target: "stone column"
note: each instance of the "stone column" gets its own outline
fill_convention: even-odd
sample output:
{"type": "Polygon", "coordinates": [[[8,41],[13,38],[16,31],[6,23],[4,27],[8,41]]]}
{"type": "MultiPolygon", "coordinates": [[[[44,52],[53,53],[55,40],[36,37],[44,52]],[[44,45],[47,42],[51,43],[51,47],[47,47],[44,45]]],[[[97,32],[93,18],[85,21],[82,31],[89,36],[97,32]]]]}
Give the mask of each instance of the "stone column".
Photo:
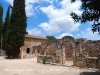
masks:
{"type": "Polygon", "coordinates": [[[30,47],[28,48],[30,49],[29,52],[30,50],[29,54],[32,55],[32,48],[30,47]]]}
{"type": "Polygon", "coordinates": [[[37,49],[35,49],[34,55],[37,56],[37,49]]]}
{"type": "Polygon", "coordinates": [[[20,59],[23,59],[23,51],[24,50],[20,49],[20,59]]]}
{"type": "Polygon", "coordinates": [[[63,62],[62,60],[63,63],[61,64],[65,65],[65,45],[62,45],[62,54],[63,62]]]}
{"type": "Polygon", "coordinates": [[[60,64],[63,65],[65,65],[65,45],[62,45],[61,48],[60,60],[60,64]]]}
{"type": "Polygon", "coordinates": [[[73,51],[72,57],[73,61],[73,65],[75,65],[76,61],[76,48],[74,46],[73,51]]]}

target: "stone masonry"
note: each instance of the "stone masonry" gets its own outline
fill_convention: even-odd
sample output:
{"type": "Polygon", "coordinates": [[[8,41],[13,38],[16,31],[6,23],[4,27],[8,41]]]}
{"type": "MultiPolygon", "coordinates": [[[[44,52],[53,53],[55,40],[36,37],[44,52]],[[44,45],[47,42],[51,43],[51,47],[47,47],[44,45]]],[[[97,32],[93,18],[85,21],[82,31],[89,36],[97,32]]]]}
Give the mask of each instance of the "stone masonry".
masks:
{"type": "Polygon", "coordinates": [[[95,41],[86,41],[85,38],[82,42],[82,39],[78,39],[76,42],[75,46],[74,50],[75,49],[73,53],[74,55],[73,54],[73,59],[74,65],[80,67],[80,68],[84,67],[93,68],[100,68],[100,65],[98,67],[99,62],[100,63],[98,57],[98,56],[100,53],[100,41],[99,40],[95,41]]]}
{"type": "Polygon", "coordinates": [[[57,39],[52,41],[47,40],[46,38],[34,36],[26,35],[25,39],[25,43],[24,46],[23,46],[19,49],[21,50],[20,53],[20,58],[26,58],[34,56],[34,55],[37,56],[37,62],[43,62],[42,59],[42,57],[46,56],[47,58],[46,63],[55,64],[61,65],[65,65],[65,62],[69,60],[73,60],[73,65],[76,66],[81,67],[79,68],[85,67],[96,68],[100,68],[100,62],[99,64],[100,58],[100,57],[98,57],[100,53],[100,40],[96,40],[94,41],[85,39],[87,38],[74,39],[74,38],[70,36],[66,36],[61,39],[57,39]]]}
{"type": "Polygon", "coordinates": [[[50,60],[49,62],[50,59],[47,59],[48,64],[50,62],[50,64],[56,64],[61,65],[65,65],[65,61],[69,59],[72,59],[73,49],[75,45],[75,39],[73,37],[69,36],[66,36],[61,39],[58,39],[53,41],[41,42],[43,43],[39,46],[41,46],[40,50],[40,54],[39,55],[41,56],[38,56],[38,61],[38,62],[42,62],[43,61],[39,61],[40,60],[42,60],[39,58],[43,57],[41,55],[43,55],[44,57],[44,55],[48,57],[46,58],[51,58],[51,62],[50,60]]]}
{"type": "Polygon", "coordinates": [[[39,61],[40,59],[41,57],[42,59],[42,55],[45,56],[43,55],[47,56],[48,60],[47,58],[47,62],[49,62],[51,64],[56,63],[54,64],[64,65],[65,63],[65,61],[70,60],[68,59],[73,60],[73,65],[76,66],[81,67],[79,68],[86,67],[96,68],[100,67],[100,64],[98,67],[99,61],[98,56],[100,53],[100,40],[92,41],[89,40],[89,42],[86,38],[74,39],[73,37],[69,36],[66,36],[61,39],[58,39],[53,41],[49,41],[43,42],[42,43],[40,46],[39,54],[38,59],[38,62],[42,62],[43,61],[39,61]],[[87,64],[92,64],[90,65],[87,64]]]}
{"type": "Polygon", "coordinates": [[[37,54],[37,50],[35,53],[35,49],[39,50],[39,44],[40,46],[42,42],[47,41],[47,39],[43,37],[35,36],[27,35],[25,36],[24,47],[23,45],[20,49],[20,58],[23,59],[21,58],[26,58],[33,57],[36,52],[37,54]],[[37,48],[37,46],[38,46],[38,47],[37,48]]]}

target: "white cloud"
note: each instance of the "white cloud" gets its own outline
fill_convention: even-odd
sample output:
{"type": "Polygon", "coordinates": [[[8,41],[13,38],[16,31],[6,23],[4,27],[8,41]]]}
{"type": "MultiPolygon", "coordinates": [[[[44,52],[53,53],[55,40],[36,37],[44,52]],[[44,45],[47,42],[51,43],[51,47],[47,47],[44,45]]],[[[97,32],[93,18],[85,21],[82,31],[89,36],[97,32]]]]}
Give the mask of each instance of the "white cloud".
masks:
{"type": "Polygon", "coordinates": [[[99,36],[98,32],[93,33],[91,29],[89,28],[88,27],[85,31],[81,31],[81,33],[76,35],[76,37],[81,38],[86,38],[92,40],[100,40],[100,34],[99,36]]]}
{"type": "Polygon", "coordinates": [[[26,6],[26,9],[25,7],[26,11],[26,15],[29,16],[33,16],[35,13],[35,9],[34,5],[33,7],[34,3],[38,3],[40,1],[38,0],[26,0],[26,4],[25,2],[26,6]]]}
{"type": "MultiPolygon", "coordinates": [[[[39,0],[26,0],[25,2],[26,6],[25,10],[26,8],[26,14],[29,18],[29,16],[33,16],[35,14],[34,10],[35,11],[34,7],[35,9],[34,4],[34,3],[38,3],[39,0]]],[[[11,4],[12,6],[13,4],[13,0],[4,0],[7,2],[11,4]]]]}
{"type": "MultiPolygon", "coordinates": [[[[35,15],[36,8],[39,6],[35,7],[34,4],[37,3],[41,5],[45,3],[53,4],[54,0],[25,0],[26,8],[25,7],[26,11],[26,15],[29,16],[27,17],[35,15]]],[[[15,0],[4,0],[13,6],[13,1],[15,0]]],[[[57,1],[58,0],[56,0],[56,1],[57,1]]]]}
{"type": "Polygon", "coordinates": [[[64,31],[64,30],[68,32],[70,32],[78,30],[78,28],[80,24],[78,23],[74,24],[73,20],[71,19],[69,15],[65,15],[67,16],[56,17],[52,19],[49,20],[49,22],[41,23],[39,26],[43,28],[43,30],[47,32],[49,34],[55,34],[61,32],[59,31],[64,31]]]}
{"type": "Polygon", "coordinates": [[[56,37],[56,38],[60,39],[65,36],[72,36],[73,38],[73,35],[69,33],[64,33],[60,35],[56,37]]]}
{"type": "Polygon", "coordinates": [[[37,28],[32,28],[34,29],[28,29],[27,31],[29,35],[40,35],[41,34],[41,30],[37,28]]]}
{"type": "Polygon", "coordinates": [[[33,5],[31,4],[27,4],[25,10],[26,8],[26,14],[28,17],[34,15],[35,13],[34,12],[33,5]]]}
{"type": "Polygon", "coordinates": [[[57,8],[53,5],[50,5],[46,7],[41,7],[40,10],[44,13],[46,14],[49,19],[49,21],[47,22],[42,23],[38,26],[44,29],[43,30],[47,32],[49,34],[55,34],[61,32],[59,31],[64,31],[69,33],[70,32],[77,31],[79,26],[81,25],[78,23],[74,23],[73,19],[71,18],[70,14],[72,11],[78,13],[76,14],[80,14],[83,13],[79,10],[81,3],[80,1],[76,1],[75,3],[71,4],[70,0],[63,0],[59,3],[61,6],[61,8],[57,8]]]}
{"type": "MultiPolygon", "coordinates": [[[[79,23],[74,23],[74,22],[70,15],[69,15],[72,11],[75,12],[80,15],[82,12],[79,10],[81,3],[80,1],[76,1],[75,3],[71,3],[71,1],[69,0],[60,0],[62,1],[54,0],[26,0],[25,5],[26,3],[26,7],[25,10],[26,8],[26,13],[28,17],[32,16],[36,14],[36,10],[40,11],[39,10],[39,7],[41,11],[46,14],[49,20],[49,21],[42,23],[41,22],[38,26],[42,28],[46,33],[50,34],[54,34],[58,33],[62,31],[68,33],[70,33],[74,31],[77,31],[80,25],[79,23]],[[40,4],[36,6],[33,4],[37,3],[40,4]],[[50,3],[49,4],[45,6],[46,3],[50,3]],[[58,4],[59,8],[56,7],[58,4]],[[45,7],[40,7],[43,5],[45,7]]],[[[29,34],[33,34],[33,31],[37,31],[39,33],[37,33],[38,35],[41,31],[40,29],[39,32],[35,29],[37,28],[29,30],[28,29],[29,34]]],[[[12,5],[13,5],[13,0],[4,0],[6,1],[12,5]]]]}

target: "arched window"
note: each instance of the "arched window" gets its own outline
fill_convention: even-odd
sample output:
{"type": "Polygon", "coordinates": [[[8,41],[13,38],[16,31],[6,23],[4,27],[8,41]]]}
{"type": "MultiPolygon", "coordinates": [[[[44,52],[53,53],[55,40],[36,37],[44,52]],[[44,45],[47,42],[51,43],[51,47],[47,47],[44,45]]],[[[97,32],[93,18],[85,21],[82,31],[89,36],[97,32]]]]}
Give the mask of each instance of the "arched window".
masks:
{"type": "Polygon", "coordinates": [[[30,53],[30,48],[27,48],[26,53],[30,53]]]}

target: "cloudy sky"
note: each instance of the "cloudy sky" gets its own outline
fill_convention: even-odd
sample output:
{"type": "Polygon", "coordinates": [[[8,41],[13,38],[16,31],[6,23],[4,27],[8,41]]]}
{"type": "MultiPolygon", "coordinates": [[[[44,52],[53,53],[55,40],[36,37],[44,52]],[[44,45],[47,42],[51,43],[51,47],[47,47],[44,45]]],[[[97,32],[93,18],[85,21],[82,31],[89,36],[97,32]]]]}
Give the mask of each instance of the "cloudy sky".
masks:
{"type": "MultiPolygon", "coordinates": [[[[64,36],[68,36],[66,35],[73,36],[75,38],[86,38],[92,40],[100,40],[100,35],[97,34],[99,33],[94,33],[93,35],[93,32],[91,30],[91,23],[82,24],[80,23],[75,23],[69,14],[72,12],[76,12],[79,15],[83,12],[80,10],[81,2],[78,0],[74,3],[71,3],[70,0],[26,0],[26,9],[25,7],[26,11],[26,14],[28,18],[27,21],[27,32],[31,35],[44,36],[44,37],[48,35],[52,35],[56,37],[57,38],[62,38],[64,36]]],[[[3,20],[4,18],[5,20],[5,15],[7,10],[8,4],[13,5],[13,0],[0,0],[0,4],[1,2],[4,8],[3,20]]]]}

